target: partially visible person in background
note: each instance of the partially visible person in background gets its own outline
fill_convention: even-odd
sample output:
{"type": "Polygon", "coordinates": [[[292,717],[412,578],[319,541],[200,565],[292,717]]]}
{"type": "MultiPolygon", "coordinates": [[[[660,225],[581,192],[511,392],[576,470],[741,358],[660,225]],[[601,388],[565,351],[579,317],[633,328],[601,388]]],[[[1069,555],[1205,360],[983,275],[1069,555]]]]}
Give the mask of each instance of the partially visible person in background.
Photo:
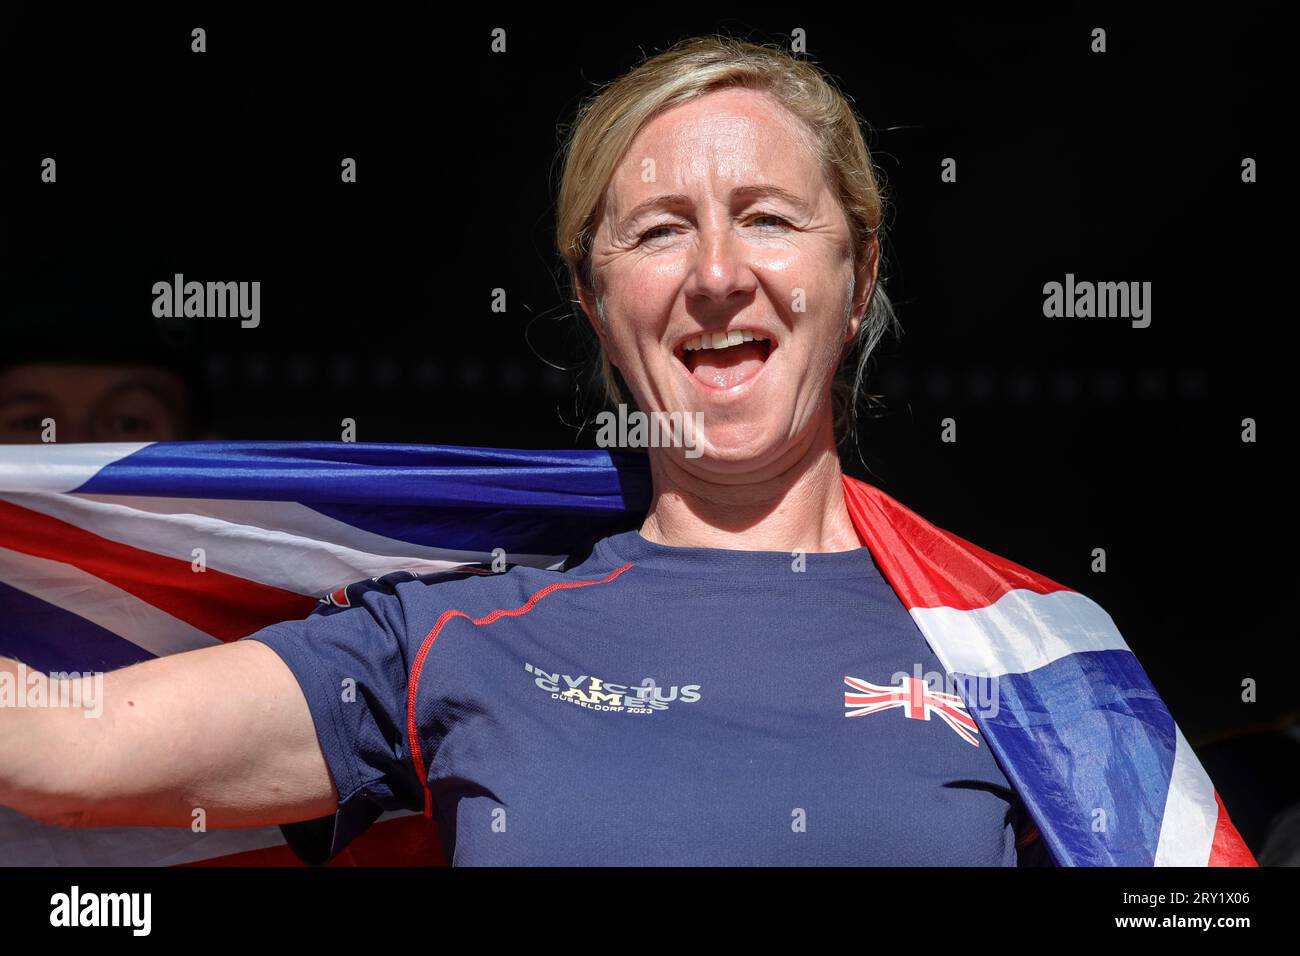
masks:
{"type": "Polygon", "coordinates": [[[39,361],[16,364],[0,371],[0,444],[42,442],[52,422],[57,440],[62,443],[183,440],[196,437],[189,384],[172,369],[144,364],[97,364],[79,361],[39,361]]]}
{"type": "Polygon", "coordinates": [[[153,317],[151,283],[169,276],[169,267],[130,241],[119,238],[70,251],[0,289],[0,330],[5,344],[0,356],[0,444],[22,443],[139,442],[210,438],[208,410],[191,330],[183,321],[153,317]]]}

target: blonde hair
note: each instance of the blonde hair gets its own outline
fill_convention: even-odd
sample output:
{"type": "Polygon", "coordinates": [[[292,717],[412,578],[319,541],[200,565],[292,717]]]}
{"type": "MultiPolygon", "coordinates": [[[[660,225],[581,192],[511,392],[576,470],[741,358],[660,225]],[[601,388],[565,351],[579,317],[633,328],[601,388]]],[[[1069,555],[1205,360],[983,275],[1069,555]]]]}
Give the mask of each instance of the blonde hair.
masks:
{"type": "MultiPolygon", "coordinates": [[[[605,322],[604,297],[592,272],[591,247],[595,228],[612,175],[638,133],[654,117],[676,105],[724,88],[743,88],[769,94],[802,122],[811,141],[818,150],[826,179],[844,211],[851,229],[855,271],[867,255],[879,256],[885,204],[882,190],[856,114],[842,93],[820,69],[776,47],[720,36],[689,38],[646,60],[602,89],[580,107],[565,142],[557,203],[557,244],[575,294],[580,286],[594,295],[600,320],[605,322]]],[[[858,401],[867,361],[884,334],[898,325],[883,287],[883,267],[877,261],[877,282],[853,347],[846,349],[833,390],[837,436],[842,438],[855,432],[858,401]]],[[[616,404],[625,399],[614,368],[600,348],[599,375],[607,401],[616,404]]]]}

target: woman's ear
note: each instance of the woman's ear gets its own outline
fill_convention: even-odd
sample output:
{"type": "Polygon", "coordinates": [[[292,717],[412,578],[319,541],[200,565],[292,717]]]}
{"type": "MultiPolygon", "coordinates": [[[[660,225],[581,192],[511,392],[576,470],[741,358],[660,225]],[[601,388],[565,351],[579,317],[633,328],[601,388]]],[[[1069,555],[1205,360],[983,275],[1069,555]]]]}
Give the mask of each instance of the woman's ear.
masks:
{"type": "Polygon", "coordinates": [[[598,338],[602,352],[615,367],[619,367],[616,359],[612,341],[605,326],[598,303],[597,294],[580,281],[576,279],[575,284],[580,305],[585,316],[598,338]]]}
{"type": "Polygon", "coordinates": [[[855,339],[862,323],[865,319],[878,277],[879,255],[879,244],[877,236],[874,231],[855,270],[853,299],[849,323],[849,341],[855,339]]]}
{"type": "Polygon", "coordinates": [[[574,280],[581,309],[600,341],[602,348],[607,347],[606,333],[599,315],[595,294],[579,280],[574,280]]]}

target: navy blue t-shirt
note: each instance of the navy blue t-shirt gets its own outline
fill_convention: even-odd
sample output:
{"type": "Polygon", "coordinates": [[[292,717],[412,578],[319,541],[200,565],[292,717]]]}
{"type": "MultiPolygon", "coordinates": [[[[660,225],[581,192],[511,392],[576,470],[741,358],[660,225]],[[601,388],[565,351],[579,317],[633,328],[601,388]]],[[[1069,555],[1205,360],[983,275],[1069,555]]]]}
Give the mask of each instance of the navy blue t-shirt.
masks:
{"type": "Polygon", "coordinates": [[[942,667],[867,550],[803,555],[662,546],[632,531],[601,539],[583,562],[564,572],[517,566],[417,577],[405,571],[356,584],[304,620],[275,624],[247,638],[270,645],[285,661],[302,686],[340,801],[336,816],[283,827],[292,848],[308,863],[330,859],[386,810],[431,808],[453,865],[1017,865],[1016,834],[1030,827],[1023,806],[983,739],[905,706],[863,708],[861,683],[902,686],[901,675],[942,673],[942,667]],[[409,731],[413,696],[415,747],[409,731]]]}

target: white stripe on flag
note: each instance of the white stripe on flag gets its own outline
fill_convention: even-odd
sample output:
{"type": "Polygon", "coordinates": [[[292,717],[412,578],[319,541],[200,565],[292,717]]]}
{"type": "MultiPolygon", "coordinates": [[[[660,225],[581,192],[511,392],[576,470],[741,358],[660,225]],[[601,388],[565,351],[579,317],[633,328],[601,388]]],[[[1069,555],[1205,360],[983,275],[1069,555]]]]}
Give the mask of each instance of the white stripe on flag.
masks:
{"type": "MultiPolygon", "coordinates": [[[[208,568],[289,591],[317,598],[357,580],[404,569],[423,573],[451,570],[467,562],[490,560],[490,554],[446,551],[402,543],[364,533],[292,502],[255,502],[176,499],[139,499],[132,496],[88,496],[32,493],[0,495],[1,500],[53,517],[115,542],[189,563],[194,559],[194,549],[202,547],[208,568]],[[365,538],[393,553],[371,553],[338,542],[365,538]],[[136,506],[142,502],[156,506],[159,510],[136,506]]],[[[548,566],[564,559],[552,556],[506,555],[511,562],[530,557],[548,566]]]]}
{"type": "MultiPolygon", "coordinates": [[[[191,650],[220,643],[216,638],[117,587],[71,565],[0,548],[0,582],[64,610],[80,616],[157,656],[191,650]]],[[[50,642],[56,643],[61,635],[50,634],[50,642]]]]}
{"type": "Polygon", "coordinates": [[[1173,768],[1154,860],[1155,866],[1207,866],[1218,821],[1218,807],[1212,782],[1180,729],[1175,724],[1176,742],[1173,768]]]}
{"type": "Polygon", "coordinates": [[[948,673],[996,676],[1029,672],[1077,652],[1129,649],[1108,613],[1097,604],[1078,592],[1066,590],[1043,594],[1025,589],[1012,589],[987,608],[960,610],[947,607],[912,609],[911,615],[948,673]]]}
{"type": "Polygon", "coordinates": [[[0,460],[0,492],[67,492],[81,486],[105,466],[128,456],[154,443],[89,443],[63,445],[51,444],[5,445],[0,460]]]}
{"type": "MultiPolygon", "coordinates": [[[[133,509],[158,515],[200,515],[237,525],[287,533],[302,538],[329,542],[371,556],[387,556],[444,563],[448,566],[490,560],[491,554],[483,552],[454,550],[417,544],[371,532],[332,518],[298,502],[79,494],[72,500],[86,500],[126,506],[133,509]]],[[[566,556],[511,553],[506,556],[511,563],[543,568],[559,567],[566,556]]]]}

